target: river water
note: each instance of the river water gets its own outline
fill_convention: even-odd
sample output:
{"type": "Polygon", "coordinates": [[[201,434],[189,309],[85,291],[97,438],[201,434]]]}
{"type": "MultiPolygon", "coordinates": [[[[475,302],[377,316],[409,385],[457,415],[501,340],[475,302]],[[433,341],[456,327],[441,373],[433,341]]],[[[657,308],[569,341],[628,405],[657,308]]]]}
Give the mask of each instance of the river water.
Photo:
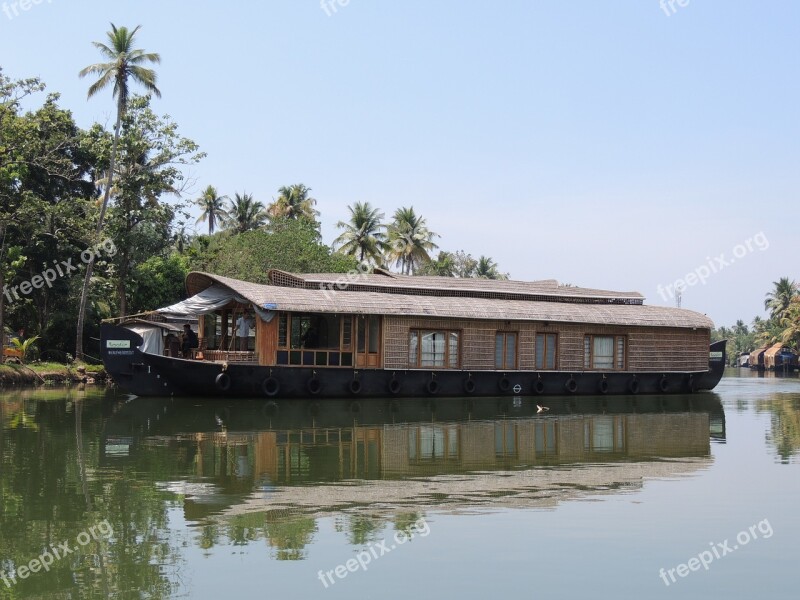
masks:
{"type": "Polygon", "coordinates": [[[731,370],[713,393],[686,396],[535,399],[551,410],[539,413],[531,398],[271,403],[132,398],[110,390],[49,388],[0,391],[0,598],[482,598],[515,595],[536,598],[794,598],[799,583],[795,542],[800,538],[800,380],[731,370]]]}

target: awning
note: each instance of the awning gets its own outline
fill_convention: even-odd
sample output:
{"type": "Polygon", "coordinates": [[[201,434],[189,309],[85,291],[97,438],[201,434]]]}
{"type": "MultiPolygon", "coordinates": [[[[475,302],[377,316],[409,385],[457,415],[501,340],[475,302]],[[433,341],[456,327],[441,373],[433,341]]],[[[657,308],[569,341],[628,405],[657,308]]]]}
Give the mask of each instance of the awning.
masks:
{"type": "Polygon", "coordinates": [[[159,309],[155,312],[175,316],[188,316],[201,315],[211,313],[225,306],[233,300],[243,304],[251,304],[248,300],[238,295],[229,288],[216,284],[185,300],[170,306],[159,309]]]}

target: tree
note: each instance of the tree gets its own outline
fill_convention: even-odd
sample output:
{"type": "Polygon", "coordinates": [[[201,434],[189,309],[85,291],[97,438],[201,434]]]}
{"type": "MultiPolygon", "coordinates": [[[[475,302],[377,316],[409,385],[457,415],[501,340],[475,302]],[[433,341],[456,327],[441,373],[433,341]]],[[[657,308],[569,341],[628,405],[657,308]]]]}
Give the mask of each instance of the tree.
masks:
{"type": "Polygon", "coordinates": [[[313,222],[320,213],[313,208],[317,201],[309,196],[310,188],[301,183],[282,187],[278,191],[278,198],[269,206],[268,211],[270,217],[275,218],[285,217],[291,219],[298,219],[303,218],[313,222]]]}
{"type": "Polygon", "coordinates": [[[770,312],[770,317],[774,319],[780,320],[789,306],[792,299],[798,292],[797,284],[793,281],[790,281],[788,277],[784,277],[773,283],[774,289],[766,294],[766,298],[764,304],[764,308],[770,312]]]}
{"type": "Polygon", "coordinates": [[[417,274],[422,275],[446,277],[457,277],[457,269],[454,254],[446,251],[440,251],[437,257],[424,265],[417,274]]]}
{"type": "Polygon", "coordinates": [[[262,227],[267,219],[267,215],[263,203],[255,200],[251,194],[246,193],[240,194],[236,193],[234,198],[230,203],[230,207],[225,211],[224,224],[227,229],[230,229],[237,233],[242,233],[262,227]]]}
{"type": "Polygon", "coordinates": [[[357,256],[360,262],[367,262],[380,266],[383,262],[383,257],[386,246],[386,236],[383,230],[385,226],[381,224],[384,214],[377,209],[372,207],[369,202],[357,202],[352,206],[348,207],[350,218],[347,222],[341,221],[337,222],[337,228],[346,230],[332,242],[334,247],[338,247],[338,252],[351,256],[357,256]]]}
{"type": "MultiPolygon", "coordinates": [[[[112,257],[120,316],[127,315],[128,286],[133,267],[153,256],[169,253],[173,238],[172,226],[178,206],[162,201],[164,195],[181,195],[185,186],[185,180],[182,169],[198,162],[205,156],[193,140],[180,136],[176,124],[168,118],[155,115],[149,105],[149,96],[132,96],[124,118],[119,142],[112,202],[109,207],[106,229],[107,236],[115,243],[116,251],[112,257]]],[[[92,130],[99,153],[104,148],[107,135],[101,128],[96,127],[92,130]]]]}
{"type": "Polygon", "coordinates": [[[199,198],[194,201],[201,208],[202,212],[200,216],[197,220],[197,223],[208,221],[208,230],[209,236],[213,234],[217,224],[222,222],[225,217],[224,201],[228,200],[227,196],[220,196],[214,186],[208,185],[199,198]]]}
{"type": "Polygon", "coordinates": [[[795,349],[800,348],[800,295],[795,295],[787,308],[784,312],[780,323],[783,330],[781,336],[781,341],[791,346],[795,349]]]}
{"type": "Polygon", "coordinates": [[[475,270],[475,277],[485,279],[507,279],[508,275],[499,272],[497,263],[489,257],[483,256],[479,256],[475,270]]]}
{"type": "Polygon", "coordinates": [[[77,127],[70,112],[58,106],[59,95],[50,93],[38,108],[24,113],[21,108],[22,99],[32,102],[34,95],[46,88],[37,78],[12,82],[0,73],[0,291],[0,330],[8,319],[41,335],[43,343],[51,348],[54,340],[50,328],[55,321],[64,320],[64,314],[69,313],[70,330],[74,332],[77,303],[72,303],[73,280],[49,269],[65,260],[75,260],[85,248],[95,196],[93,167],[97,159],[83,148],[83,132],[77,127]],[[11,291],[46,271],[49,277],[48,284],[18,295],[11,291]]]}
{"type": "Polygon", "coordinates": [[[396,210],[393,216],[393,221],[387,226],[389,251],[389,259],[394,262],[400,269],[401,273],[409,275],[420,269],[431,260],[429,252],[438,247],[432,240],[439,235],[429,230],[425,219],[417,215],[412,207],[403,207],[396,210]]]}
{"type": "Polygon", "coordinates": [[[230,236],[218,236],[206,238],[207,248],[190,258],[190,270],[209,271],[220,275],[257,283],[268,283],[267,271],[274,268],[295,272],[324,272],[345,273],[356,269],[359,263],[352,257],[333,252],[323,243],[317,226],[304,219],[296,220],[286,218],[272,220],[266,227],[230,236]]]}
{"type": "MultiPolygon", "coordinates": [[[[108,169],[108,175],[96,230],[95,243],[100,243],[104,220],[110,196],[114,173],[117,147],[123,118],[127,109],[129,93],[129,79],[139,83],[147,90],[160,98],[161,94],[156,85],[157,77],[155,71],[144,67],[143,64],[160,62],[160,56],[155,53],[146,53],[142,50],[133,47],[136,34],[141,27],[138,26],[131,31],[124,27],[118,28],[111,22],[111,30],[107,34],[109,44],[93,41],[93,45],[110,61],[87,66],[80,73],[80,78],[92,74],[99,75],[99,79],[92,84],[88,91],[88,99],[113,83],[113,95],[117,100],[117,114],[114,137],[108,169]]],[[[79,309],[76,339],[76,358],[83,358],[83,332],[87,299],[94,265],[94,257],[87,265],[79,309]]]]}

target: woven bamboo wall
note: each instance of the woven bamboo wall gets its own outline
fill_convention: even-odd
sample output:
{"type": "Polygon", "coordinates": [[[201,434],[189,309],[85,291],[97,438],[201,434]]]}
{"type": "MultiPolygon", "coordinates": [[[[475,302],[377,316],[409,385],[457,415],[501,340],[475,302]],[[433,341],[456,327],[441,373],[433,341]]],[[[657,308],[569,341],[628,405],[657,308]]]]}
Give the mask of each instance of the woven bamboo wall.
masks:
{"type": "Polygon", "coordinates": [[[606,335],[628,335],[627,369],[639,371],[681,371],[704,370],[708,368],[710,335],[708,331],[699,329],[695,331],[686,329],[606,326],[589,326],[565,324],[526,323],[503,321],[478,321],[386,316],[384,320],[385,367],[389,369],[408,369],[409,329],[445,329],[461,331],[461,349],[460,364],[462,369],[494,370],[495,334],[499,331],[518,331],[519,369],[524,370],[535,370],[535,334],[540,333],[558,333],[557,370],[582,372],[584,357],[584,338],[585,334],[606,335]]]}

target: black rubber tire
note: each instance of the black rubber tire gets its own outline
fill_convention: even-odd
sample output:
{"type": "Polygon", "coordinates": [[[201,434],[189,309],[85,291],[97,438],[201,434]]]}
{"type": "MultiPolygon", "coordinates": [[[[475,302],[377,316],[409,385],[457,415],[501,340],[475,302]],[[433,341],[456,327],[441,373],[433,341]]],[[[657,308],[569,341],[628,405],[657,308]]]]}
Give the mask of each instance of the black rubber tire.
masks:
{"type": "Polygon", "coordinates": [[[598,391],[602,394],[607,394],[608,392],[609,387],[608,382],[606,379],[601,379],[598,384],[598,391]]]}
{"type": "Polygon", "coordinates": [[[510,389],[511,385],[511,383],[507,377],[504,377],[499,381],[498,386],[501,392],[506,392],[510,389]]]}
{"type": "Polygon", "coordinates": [[[467,379],[464,383],[464,392],[468,394],[471,394],[475,392],[476,386],[475,382],[471,379],[467,379]]]}
{"type": "Polygon", "coordinates": [[[565,390],[569,393],[573,394],[576,393],[578,386],[577,381],[573,378],[571,377],[566,381],[565,386],[565,390]]]}
{"type": "Polygon", "coordinates": [[[322,388],[322,384],[319,378],[315,377],[311,377],[307,382],[307,390],[310,394],[314,395],[318,395],[322,388]]]}
{"type": "Polygon", "coordinates": [[[439,392],[439,388],[440,388],[439,384],[436,380],[432,379],[426,385],[426,391],[431,395],[435,395],[439,392]]]}
{"type": "Polygon", "coordinates": [[[390,394],[395,395],[400,393],[402,387],[399,380],[392,378],[388,384],[388,390],[390,394]]]}
{"type": "Polygon", "coordinates": [[[669,382],[666,377],[662,377],[659,381],[658,385],[660,392],[665,393],[669,391],[669,382]]]}
{"type": "Polygon", "coordinates": [[[275,397],[279,393],[280,389],[280,384],[278,380],[274,377],[269,376],[262,383],[262,392],[268,397],[275,397]]]}
{"type": "Polygon", "coordinates": [[[226,392],[230,390],[232,382],[230,375],[226,372],[221,372],[216,376],[215,381],[215,386],[218,390],[222,392],[226,392]]]}
{"type": "Polygon", "coordinates": [[[638,394],[640,389],[640,385],[638,380],[634,378],[629,382],[628,387],[628,391],[632,394],[638,394]]]}
{"type": "Polygon", "coordinates": [[[538,395],[540,395],[545,392],[544,391],[545,387],[543,381],[539,378],[533,385],[534,392],[538,395]]]}
{"type": "Polygon", "coordinates": [[[362,385],[359,379],[353,379],[349,384],[348,388],[351,394],[355,395],[359,395],[362,390],[362,385]]]}

